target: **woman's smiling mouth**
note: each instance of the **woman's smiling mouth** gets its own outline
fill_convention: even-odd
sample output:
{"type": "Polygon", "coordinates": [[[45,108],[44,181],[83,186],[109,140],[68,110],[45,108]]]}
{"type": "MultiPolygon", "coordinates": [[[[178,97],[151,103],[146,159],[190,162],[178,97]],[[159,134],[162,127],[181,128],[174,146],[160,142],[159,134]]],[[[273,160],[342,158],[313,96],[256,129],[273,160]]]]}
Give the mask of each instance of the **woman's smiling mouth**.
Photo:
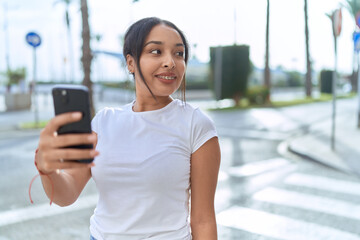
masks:
{"type": "Polygon", "coordinates": [[[156,77],[162,82],[167,83],[171,83],[178,78],[176,76],[175,74],[158,74],[160,75],[155,75],[155,77],[156,77]]]}

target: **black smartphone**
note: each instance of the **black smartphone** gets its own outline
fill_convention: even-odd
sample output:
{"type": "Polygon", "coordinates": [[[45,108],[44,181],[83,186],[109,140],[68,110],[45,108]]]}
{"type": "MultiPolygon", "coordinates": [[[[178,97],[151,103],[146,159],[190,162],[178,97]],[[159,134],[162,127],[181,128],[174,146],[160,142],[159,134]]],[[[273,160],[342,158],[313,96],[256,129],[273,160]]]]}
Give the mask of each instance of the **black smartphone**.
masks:
{"type": "MultiPolygon", "coordinates": [[[[56,115],[68,112],[81,112],[83,116],[80,121],[64,125],[59,128],[57,132],[60,136],[61,134],[78,133],[91,133],[91,120],[90,105],[88,88],[84,86],[80,85],[55,85],[52,90],[52,94],[53,98],[55,114],[56,115]]],[[[92,149],[94,145],[90,144],[82,144],[84,145],[69,146],[66,148],[92,149]]],[[[93,161],[93,157],[89,159],[80,159],[75,161],[85,163],[90,163],[93,161]]]]}

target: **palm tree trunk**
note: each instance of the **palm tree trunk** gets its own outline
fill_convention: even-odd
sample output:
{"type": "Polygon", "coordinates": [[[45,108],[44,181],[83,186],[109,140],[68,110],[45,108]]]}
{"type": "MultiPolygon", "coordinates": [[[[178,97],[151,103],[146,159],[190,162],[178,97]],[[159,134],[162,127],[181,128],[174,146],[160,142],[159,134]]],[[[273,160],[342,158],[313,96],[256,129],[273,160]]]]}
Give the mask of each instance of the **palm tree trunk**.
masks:
{"type": "Polygon", "coordinates": [[[68,2],[66,6],[65,16],[66,22],[67,31],[68,45],[69,59],[70,69],[70,73],[69,78],[71,83],[73,83],[75,81],[74,74],[74,56],[72,40],[71,33],[70,21],[69,12],[69,6],[70,2],[68,2]]]}
{"type": "Polygon", "coordinates": [[[95,112],[93,101],[92,92],[92,82],[90,78],[91,70],[91,64],[93,56],[92,55],[90,45],[90,31],[88,19],[88,11],[87,0],[80,0],[81,5],[82,21],[82,37],[83,41],[82,50],[83,54],[81,60],[83,67],[84,76],[82,84],[88,87],[90,100],[91,115],[94,116],[95,112]]]}
{"type": "Polygon", "coordinates": [[[264,80],[264,85],[268,88],[270,89],[270,76],[269,59],[269,0],[267,0],[267,14],[266,31],[266,44],[265,59],[265,63],[264,80]]]}
{"type": "Polygon", "coordinates": [[[269,57],[269,23],[270,5],[269,0],[267,0],[267,14],[266,31],[266,45],[265,58],[265,62],[264,79],[264,85],[270,90],[271,87],[270,76],[269,57]]]}
{"type": "Polygon", "coordinates": [[[312,88],[311,69],[311,65],[309,49],[309,37],[308,18],[308,11],[307,0],[304,0],[304,5],[305,23],[305,30],[306,48],[306,69],[307,67],[306,76],[306,85],[305,83],[306,89],[306,96],[308,97],[312,97],[312,88]]]}

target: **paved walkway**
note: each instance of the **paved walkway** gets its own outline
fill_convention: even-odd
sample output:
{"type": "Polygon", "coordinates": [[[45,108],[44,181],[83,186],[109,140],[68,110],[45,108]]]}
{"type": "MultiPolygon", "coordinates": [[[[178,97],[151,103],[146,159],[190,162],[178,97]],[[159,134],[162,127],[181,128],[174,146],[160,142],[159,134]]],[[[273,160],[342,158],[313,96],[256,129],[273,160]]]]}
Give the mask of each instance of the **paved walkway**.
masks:
{"type": "Polygon", "coordinates": [[[331,134],[332,120],[328,119],[324,124],[312,127],[309,131],[310,133],[290,139],[288,141],[289,150],[296,153],[318,162],[345,172],[360,174],[360,129],[356,127],[357,125],[357,114],[354,112],[347,115],[337,116],[335,123],[335,133],[334,150],[331,146],[331,140],[332,132],[331,134]]]}

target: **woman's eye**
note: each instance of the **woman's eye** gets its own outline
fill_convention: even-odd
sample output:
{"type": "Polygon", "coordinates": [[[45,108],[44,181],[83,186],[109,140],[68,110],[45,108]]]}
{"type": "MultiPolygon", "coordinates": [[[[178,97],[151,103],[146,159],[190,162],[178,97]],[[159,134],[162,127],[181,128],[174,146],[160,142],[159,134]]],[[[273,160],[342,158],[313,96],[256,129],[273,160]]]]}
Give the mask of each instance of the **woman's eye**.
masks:
{"type": "Polygon", "coordinates": [[[155,49],[157,50],[151,50],[150,53],[155,54],[160,54],[161,52],[162,51],[155,49]]]}
{"type": "Polygon", "coordinates": [[[182,51],[178,51],[180,52],[176,52],[176,54],[177,56],[184,57],[184,52],[182,51]]]}

